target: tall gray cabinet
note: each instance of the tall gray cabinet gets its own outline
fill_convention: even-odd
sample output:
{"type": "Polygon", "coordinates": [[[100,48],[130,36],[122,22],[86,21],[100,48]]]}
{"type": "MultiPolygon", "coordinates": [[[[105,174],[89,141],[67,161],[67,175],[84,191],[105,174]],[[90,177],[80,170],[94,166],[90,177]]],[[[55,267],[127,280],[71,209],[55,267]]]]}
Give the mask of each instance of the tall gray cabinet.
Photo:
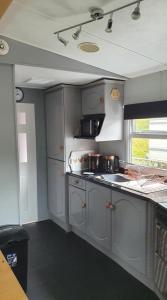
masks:
{"type": "Polygon", "coordinates": [[[46,114],[47,136],[47,154],[50,158],[62,161],[65,161],[65,150],[64,146],[65,142],[65,120],[64,99],[64,95],[63,90],[60,88],[55,91],[48,92],[46,95],[46,114]]]}
{"type": "Polygon", "coordinates": [[[81,96],[79,87],[67,85],[60,85],[46,91],[45,94],[46,126],[47,134],[47,146],[48,168],[48,205],[50,216],[55,222],[66,230],[68,230],[68,217],[65,188],[65,175],[66,171],[69,171],[68,160],[71,151],[79,150],[90,150],[94,146],[95,142],[73,139],[79,126],[81,117],[81,96]]]}

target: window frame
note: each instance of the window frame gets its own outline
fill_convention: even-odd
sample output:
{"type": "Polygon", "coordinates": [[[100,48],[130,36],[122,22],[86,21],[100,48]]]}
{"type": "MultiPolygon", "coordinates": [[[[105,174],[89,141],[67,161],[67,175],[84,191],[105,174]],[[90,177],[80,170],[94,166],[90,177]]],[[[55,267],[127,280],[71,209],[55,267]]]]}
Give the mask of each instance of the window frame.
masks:
{"type": "MultiPolygon", "coordinates": [[[[128,162],[132,164],[132,146],[131,139],[134,138],[140,138],[157,139],[167,139],[167,131],[152,131],[138,132],[134,130],[133,123],[134,120],[138,120],[136,119],[126,120],[126,157],[128,162]]],[[[147,118],[150,119],[154,119],[152,118],[147,118]]],[[[158,118],[157,118],[155,119],[160,119],[158,118]]]]}

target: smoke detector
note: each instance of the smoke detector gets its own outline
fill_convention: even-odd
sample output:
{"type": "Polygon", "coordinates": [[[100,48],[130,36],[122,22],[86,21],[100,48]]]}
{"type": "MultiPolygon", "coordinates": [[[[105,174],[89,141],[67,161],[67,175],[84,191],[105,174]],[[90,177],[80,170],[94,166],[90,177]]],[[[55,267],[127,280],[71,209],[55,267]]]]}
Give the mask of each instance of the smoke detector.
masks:
{"type": "Polygon", "coordinates": [[[7,42],[5,40],[1,39],[0,40],[0,55],[6,55],[9,51],[9,46],[7,42]]]}
{"type": "Polygon", "coordinates": [[[93,7],[89,8],[90,15],[93,20],[96,20],[104,18],[103,17],[104,11],[100,8],[96,7],[93,7]]]}
{"type": "Polygon", "coordinates": [[[97,52],[101,49],[99,47],[96,43],[88,42],[83,42],[82,44],[81,42],[78,46],[80,49],[81,50],[85,52],[92,53],[97,52]]]}

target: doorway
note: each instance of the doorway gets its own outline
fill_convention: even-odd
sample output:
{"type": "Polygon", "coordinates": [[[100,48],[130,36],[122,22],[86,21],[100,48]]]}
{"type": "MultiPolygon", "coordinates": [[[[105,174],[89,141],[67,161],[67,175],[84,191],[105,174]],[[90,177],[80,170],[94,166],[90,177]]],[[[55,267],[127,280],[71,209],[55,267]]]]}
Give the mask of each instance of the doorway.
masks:
{"type": "Polygon", "coordinates": [[[24,224],[32,222],[36,222],[38,219],[38,213],[37,190],[37,173],[36,150],[36,141],[35,118],[35,111],[34,104],[26,103],[16,103],[17,113],[17,119],[18,141],[19,158],[20,190],[20,223],[24,224]]]}

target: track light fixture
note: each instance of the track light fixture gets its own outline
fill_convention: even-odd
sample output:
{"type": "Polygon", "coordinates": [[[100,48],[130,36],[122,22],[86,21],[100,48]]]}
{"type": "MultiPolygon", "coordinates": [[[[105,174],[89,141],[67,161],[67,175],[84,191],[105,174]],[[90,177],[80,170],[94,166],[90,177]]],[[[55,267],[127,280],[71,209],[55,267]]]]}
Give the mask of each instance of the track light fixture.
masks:
{"type": "Polygon", "coordinates": [[[66,40],[62,37],[61,38],[58,32],[57,34],[57,38],[64,46],[68,46],[66,45],[70,42],[66,40]]]}
{"type": "Polygon", "coordinates": [[[113,18],[113,14],[112,12],[108,20],[107,26],[105,30],[108,34],[109,33],[112,32],[113,18]]]}
{"type": "Polygon", "coordinates": [[[82,28],[80,25],[79,29],[76,30],[76,32],[74,32],[72,36],[74,40],[80,39],[79,38],[82,28]]]}
{"type": "Polygon", "coordinates": [[[132,13],[131,16],[133,20],[138,20],[139,19],[141,15],[140,10],[140,0],[139,0],[136,7],[132,13]]]}
{"type": "Polygon", "coordinates": [[[117,12],[128,7],[130,7],[134,5],[137,5],[133,11],[131,15],[131,17],[133,20],[137,20],[139,19],[141,15],[140,10],[140,3],[145,0],[136,0],[134,1],[117,8],[107,12],[104,12],[101,8],[95,7],[91,7],[89,10],[90,15],[90,19],[81,23],[74,25],[68,27],[58,31],[54,32],[54,34],[56,34],[59,41],[65,45],[63,46],[67,46],[68,42],[68,41],[64,39],[65,38],[59,36],[60,33],[68,31],[75,28],[79,28],[72,34],[73,39],[76,40],[79,38],[81,31],[83,26],[90,23],[98,21],[108,15],[110,15],[109,19],[108,20],[107,26],[104,30],[108,33],[112,32],[113,18],[113,13],[117,12]]]}

